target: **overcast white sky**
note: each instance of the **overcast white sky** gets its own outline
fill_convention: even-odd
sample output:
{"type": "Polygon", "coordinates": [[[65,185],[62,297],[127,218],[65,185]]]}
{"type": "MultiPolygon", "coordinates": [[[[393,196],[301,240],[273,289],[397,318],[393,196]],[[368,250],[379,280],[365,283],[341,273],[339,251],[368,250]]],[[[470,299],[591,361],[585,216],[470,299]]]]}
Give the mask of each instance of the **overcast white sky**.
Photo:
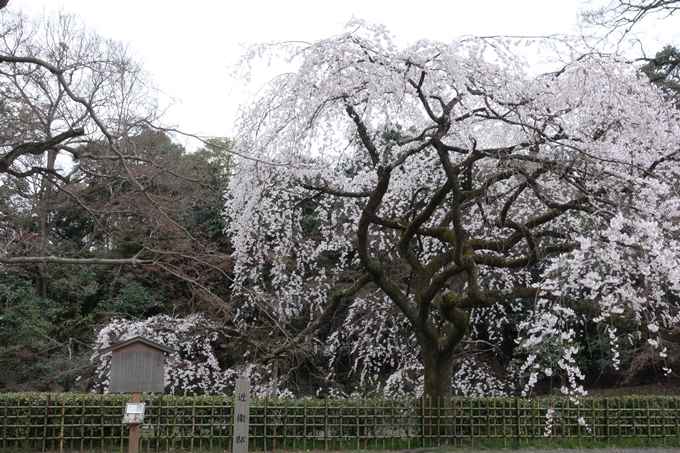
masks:
{"type": "Polygon", "coordinates": [[[186,1],[160,0],[10,0],[8,8],[19,8],[30,13],[60,9],[78,15],[103,36],[119,39],[130,44],[161,90],[177,100],[168,113],[166,121],[196,134],[219,136],[231,135],[236,108],[257,86],[246,87],[229,76],[241,52],[242,45],[281,40],[312,41],[341,32],[345,23],[354,15],[358,18],[384,24],[401,44],[423,38],[434,39],[448,42],[461,35],[525,35],[576,34],[577,12],[587,4],[582,0],[451,0],[405,1],[347,0],[322,1],[300,0],[243,0],[228,2],[201,0],[186,1]]]}

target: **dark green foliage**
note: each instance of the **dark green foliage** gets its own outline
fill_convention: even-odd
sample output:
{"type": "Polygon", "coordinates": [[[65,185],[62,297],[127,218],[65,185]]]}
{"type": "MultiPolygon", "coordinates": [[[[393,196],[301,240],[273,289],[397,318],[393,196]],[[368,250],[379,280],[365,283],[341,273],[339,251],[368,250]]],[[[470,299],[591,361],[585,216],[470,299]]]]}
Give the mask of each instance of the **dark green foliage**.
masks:
{"type": "Polygon", "coordinates": [[[642,72],[646,74],[652,82],[658,86],[665,92],[668,99],[678,108],[680,108],[680,50],[673,46],[666,46],[661,50],[646,65],[642,67],[642,72]]]}
{"type": "Polygon", "coordinates": [[[110,316],[124,317],[130,319],[139,319],[150,316],[158,312],[162,312],[164,305],[164,299],[162,295],[155,292],[135,279],[133,275],[126,275],[116,282],[115,287],[115,292],[107,299],[101,303],[100,308],[110,316]]]}
{"type": "Polygon", "coordinates": [[[89,354],[79,346],[83,340],[88,340],[91,327],[87,320],[83,320],[76,306],[57,302],[53,299],[40,297],[34,294],[30,282],[17,278],[10,286],[6,280],[0,285],[0,367],[5,371],[0,379],[0,389],[9,385],[30,381],[29,388],[36,386],[42,389],[51,389],[55,384],[64,389],[72,388],[78,373],[73,371],[88,363],[89,354]]]}
{"type": "MultiPolygon", "coordinates": [[[[74,385],[89,386],[91,345],[97,331],[113,317],[140,319],[162,313],[188,314],[205,309],[218,316],[220,308],[228,309],[230,262],[227,257],[231,249],[224,232],[224,196],[233,163],[228,139],[216,139],[197,152],[188,153],[161,131],[146,129],[120,144],[122,150],[141,157],[140,163],[129,163],[128,170],[136,176],[134,182],[118,164],[107,159],[76,162],[80,170],[71,175],[70,196],[60,191],[36,192],[26,179],[0,174],[0,234],[12,244],[11,252],[14,256],[49,255],[72,258],[137,258],[159,261],[159,266],[103,266],[54,263],[12,266],[0,265],[0,368],[11,371],[0,374],[0,389],[71,389],[74,385]]],[[[81,154],[106,155],[110,150],[93,142],[81,148],[81,154]]]]}
{"type": "Polygon", "coordinates": [[[194,169],[203,175],[203,184],[201,185],[200,196],[196,198],[192,211],[194,225],[199,226],[208,238],[223,237],[226,224],[223,214],[224,210],[224,196],[228,186],[230,174],[235,164],[233,157],[229,152],[233,144],[227,139],[212,139],[206,146],[193,153],[186,156],[188,165],[192,165],[194,169]]]}

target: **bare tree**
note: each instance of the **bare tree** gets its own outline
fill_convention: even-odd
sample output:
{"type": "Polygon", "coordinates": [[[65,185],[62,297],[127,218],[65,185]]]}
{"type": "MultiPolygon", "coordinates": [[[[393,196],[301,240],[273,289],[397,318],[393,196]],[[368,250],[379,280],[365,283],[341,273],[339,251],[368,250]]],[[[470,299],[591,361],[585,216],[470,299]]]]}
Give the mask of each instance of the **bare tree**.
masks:
{"type": "Polygon", "coordinates": [[[196,166],[189,163],[183,151],[155,128],[159,121],[157,91],[148,76],[124,44],[98,36],[74,16],[63,13],[32,19],[20,12],[4,10],[1,14],[4,26],[0,39],[0,180],[6,196],[0,221],[0,264],[41,266],[46,263],[124,265],[155,265],[208,293],[207,287],[199,282],[193,264],[222,272],[223,254],[201,236],[186,219],[193,209],[188,197],[205,189],[207,182],[196,166]],[[78,218],[82,237],[66,251],[53,237],[57,223],[78,218]]]}
{"type": "Polygon", "coordinates": [[[668,17],[673,15],[676,11],[680,10],[680,0],[608,0],[603,6],[590,10],[585,11],[582,16],[587,24],[602,27],[612,32],[616,30],[622,31],[624,35],[630,31],[637,24],[648,16],[657,15],[661,17],[668,17]]]}

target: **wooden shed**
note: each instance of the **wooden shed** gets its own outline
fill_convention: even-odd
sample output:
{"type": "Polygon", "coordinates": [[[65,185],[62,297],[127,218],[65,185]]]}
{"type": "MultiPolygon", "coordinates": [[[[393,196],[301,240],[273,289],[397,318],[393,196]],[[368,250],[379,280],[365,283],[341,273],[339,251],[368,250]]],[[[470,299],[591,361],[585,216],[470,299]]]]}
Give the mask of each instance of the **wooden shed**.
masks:
{"type": "Polygon", "coordinates": [[[109,393],[164,393],[164,375],[165,353],[172,353],[174,350],[139,336],[111,346],[100,351],[100,355],[112,351],[109,393]]]}

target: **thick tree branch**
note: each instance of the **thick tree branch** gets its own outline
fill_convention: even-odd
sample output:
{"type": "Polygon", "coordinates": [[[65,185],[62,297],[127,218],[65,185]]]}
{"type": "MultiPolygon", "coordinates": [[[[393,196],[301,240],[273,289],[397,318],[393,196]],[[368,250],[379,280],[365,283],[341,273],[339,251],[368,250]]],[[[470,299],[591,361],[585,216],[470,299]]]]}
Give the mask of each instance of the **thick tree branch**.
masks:
{"type": "Polygon", "coordinates": [[[63,142],[71,138],[82,136],[84,135],[84,129],[80,128],[78,129],[70,129],[67,131],[61,133],[56,136],[40,142],[33,142],[23,143],[14,147],[12,150],[0,157],[0,173],[8,171],[16,159],[21,156],[26,154],[35,155],[39,155],[50,149],[54,148],[63,142]]]}
{"type": "Polygon", "coordinates": [[[309,324],[292,339],[274,350],[264,357],[262,361],[266,363],[279,356],[297,345],[303,341],[312,333],[329,321],[336,313],[342,302],[346,302],[348,298],[352,297],[356,294],[367,284],[374,280],[370,273],[365,273],[351,286],[344,290],[335,291],[330,297],[330,303],[318,317],[314,321],[309,324]]]}
{"type": "Polygon", "coordinates": [[[49,256],[15,257],[8,258],[4,256],[0,256],[0,263],[9,265],[26,264],[45,264],[50,263],[80,265],[98,265],[113,266],[130,265],[135,266],[140,265],[152,265],[156,263],[154,260],[146,260],[134,258],[120,259],[94,258],[73,258],[49,256]]]}

